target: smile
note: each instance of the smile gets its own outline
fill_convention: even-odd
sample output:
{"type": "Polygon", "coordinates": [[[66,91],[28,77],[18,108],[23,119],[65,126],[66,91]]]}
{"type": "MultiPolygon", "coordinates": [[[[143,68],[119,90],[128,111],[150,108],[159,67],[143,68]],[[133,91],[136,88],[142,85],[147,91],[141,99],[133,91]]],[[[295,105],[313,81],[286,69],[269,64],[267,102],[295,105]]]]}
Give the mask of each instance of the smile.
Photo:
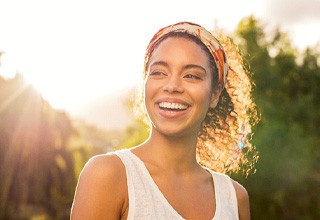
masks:
{"type": "Polygon", "coordinates": [[[162,102],[160,104],[159,102],[159,107],[162,109],[175,110],[173,111],[185,110],[189,107],[187,106],[189,105],[178,103],[162,102]]]}

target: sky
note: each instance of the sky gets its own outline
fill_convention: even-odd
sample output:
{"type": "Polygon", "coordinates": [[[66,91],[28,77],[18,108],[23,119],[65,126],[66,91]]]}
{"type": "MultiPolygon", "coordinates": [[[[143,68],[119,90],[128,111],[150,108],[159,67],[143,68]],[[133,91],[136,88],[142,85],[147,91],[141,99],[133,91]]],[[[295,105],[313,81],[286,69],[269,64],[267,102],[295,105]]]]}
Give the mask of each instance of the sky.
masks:
{"type": "Polygon", "coordinates": [[[222,1],[210,0],[163,0],[159,1],[149,0],[120,0],[114,1],[100,0],[0,0],[0,51],[5,52],[1,60],[0,75],[8,78],[12,77],[18,72],[25,76],[26,81],[34,86],[53,107],[71,112],[76,114],[79,109],[91,100],[107,95],[116,96],[128,88],[136,86],[142,73],[144,51],[153,34],[160,28],[169,24],[181,21],[190,21],[198,23],[211,30],[216,26],[228,32],[232,32],[242,18],[252,15],[273,27],[278,26],[290,36],[295,46],[299,49],[314,45],[320,41],[320,0],[226,0],[222,1]]]}

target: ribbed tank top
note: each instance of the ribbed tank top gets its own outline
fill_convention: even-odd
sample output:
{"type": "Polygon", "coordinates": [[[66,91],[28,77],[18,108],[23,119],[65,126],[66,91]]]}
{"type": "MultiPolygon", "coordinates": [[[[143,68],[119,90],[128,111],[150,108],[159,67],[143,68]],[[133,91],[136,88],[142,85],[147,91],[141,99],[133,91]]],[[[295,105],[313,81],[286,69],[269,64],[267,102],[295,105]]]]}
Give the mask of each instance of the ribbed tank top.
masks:
{"type": "MultiPolygon", "coordinates": [[[[121,160],[125,167],[126,171],[127,182],[129,202],[128,220],[184,220],[184,219],[168,202],[152,178],[143,161],[128,149],[122,149],[111,153],[118,156],[121,160]]],[[[215,188],[215,194],[216,208],[213,220],[238,220],[238,210],[236,194],[233,185],[229,176],[212,171],[208,169],[212,175],[215,188]]]]}

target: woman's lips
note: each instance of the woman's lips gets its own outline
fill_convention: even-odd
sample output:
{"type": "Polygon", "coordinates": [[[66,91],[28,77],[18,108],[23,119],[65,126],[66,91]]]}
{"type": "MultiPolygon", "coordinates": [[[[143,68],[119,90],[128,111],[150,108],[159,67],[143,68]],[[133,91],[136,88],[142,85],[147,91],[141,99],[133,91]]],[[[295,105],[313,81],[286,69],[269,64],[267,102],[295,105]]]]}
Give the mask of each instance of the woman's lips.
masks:
{"type": "Polygon", "coordinates": [[[171,119],[180,117],[186,114],[190,106],[190,105],[183,103],[179,102],[175,102],[163,101],[156,104],[158,111],[161,116],[165,118],[171,118],[171,119]]]}
{"type": "Polygon", "coordinates": [[[188,105],[179,103],[167,102],[160,102],[159,105],[160,108],[162,109],[175,110],[173,111],[186,110],[188,107],[188,105]]]}

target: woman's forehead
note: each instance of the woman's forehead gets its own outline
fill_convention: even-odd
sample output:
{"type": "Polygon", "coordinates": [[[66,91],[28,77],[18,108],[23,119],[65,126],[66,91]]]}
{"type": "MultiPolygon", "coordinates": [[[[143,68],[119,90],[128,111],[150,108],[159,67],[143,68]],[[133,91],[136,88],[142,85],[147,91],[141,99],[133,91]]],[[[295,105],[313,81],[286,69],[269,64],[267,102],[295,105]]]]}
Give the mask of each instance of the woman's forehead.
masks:
{"type": "Polygon", "coordinates": [[[206,62],[207,65],[209,61],[208,55],[203,48],[193,41],[185,38],[170,37],[165,39],[156,46],[150,55],[149,59],[148,66],[154,62],[165,61],[177,61],[192,62],[201,63],[206,62]]]}

